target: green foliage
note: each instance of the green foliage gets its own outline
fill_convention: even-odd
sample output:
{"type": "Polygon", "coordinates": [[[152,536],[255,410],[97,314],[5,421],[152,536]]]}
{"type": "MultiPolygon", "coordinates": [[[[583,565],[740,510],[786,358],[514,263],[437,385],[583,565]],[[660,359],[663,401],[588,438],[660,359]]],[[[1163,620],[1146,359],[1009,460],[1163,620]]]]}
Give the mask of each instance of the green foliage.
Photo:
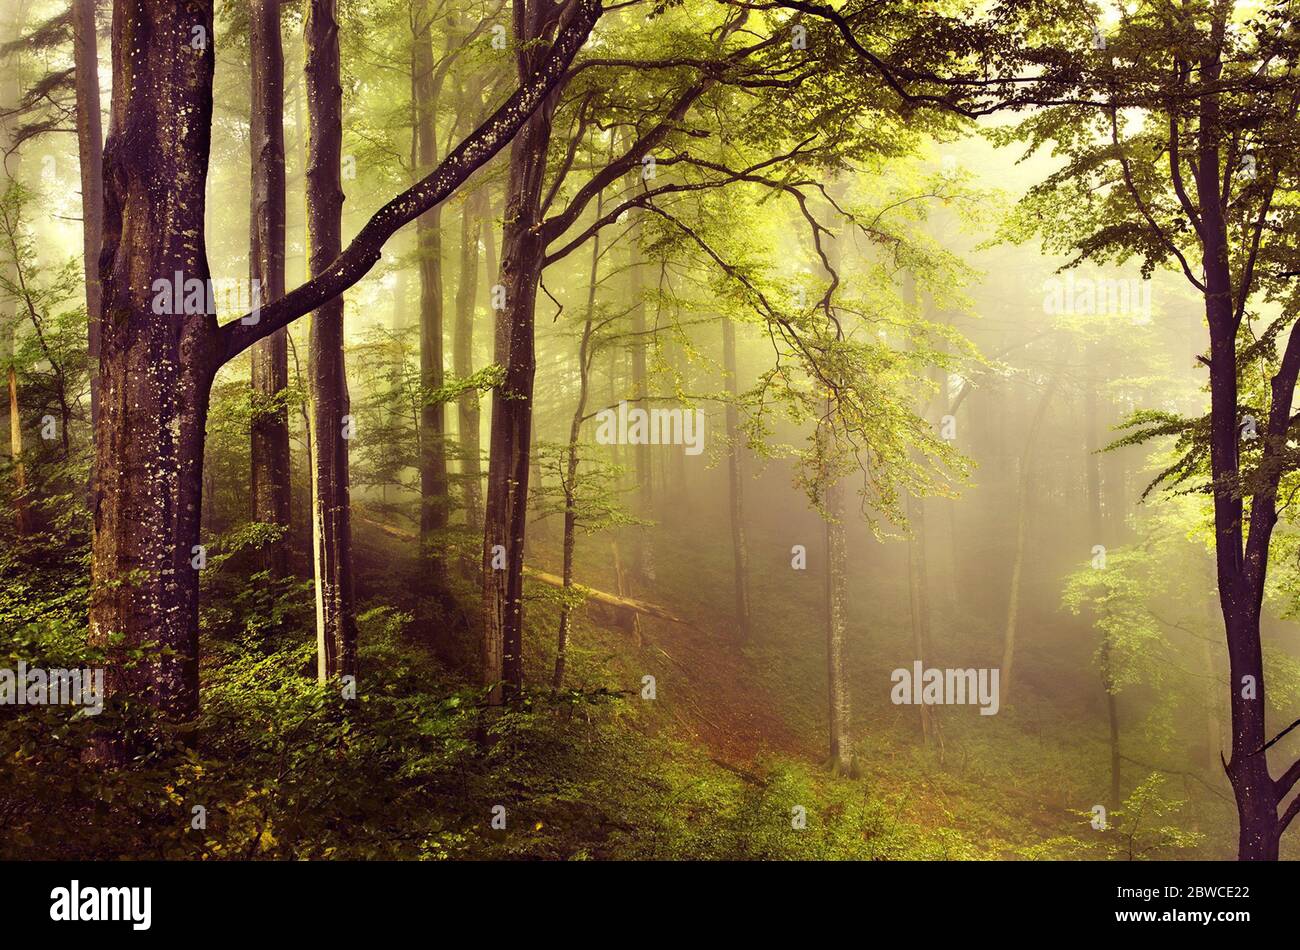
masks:
{"type": "Polygon", "coordinates": [[[1114,826],[1099,847],[1108,858],[1127,860],[1169,858],[1178,851],[1196,846],[1203,836],[1168,822],[1180,811],[1185,802],[1167,797],[1164,792],[1165,778],[1154,773],[1140,783],[1125,800],[1122,808],[1111,816],[1108,823],[1114,826]]]}

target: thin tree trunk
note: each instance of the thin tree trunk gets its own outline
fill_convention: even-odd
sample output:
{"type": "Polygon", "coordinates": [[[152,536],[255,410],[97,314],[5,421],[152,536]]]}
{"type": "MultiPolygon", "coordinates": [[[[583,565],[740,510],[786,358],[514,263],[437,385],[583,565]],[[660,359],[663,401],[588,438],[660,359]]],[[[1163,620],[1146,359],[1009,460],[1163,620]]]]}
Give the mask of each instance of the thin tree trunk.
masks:
{"type": "MultiPolygon", "coordinates": [[[[1103,489],[1099,437],[1098,398],[1092,374],[1097,362],[1095,344],[1086,344],[1084,355],[1085,376],[1084,393],[1085,483],[1089,514],[1088,524],[1091,535],[1090,547],[1105,543],[1103,489]]],[[[1110,808],[1118,808],[1121,803],[1122,768],[1120,750],[1120,730],[1116,686],[1112,662],[1112,645],[1109,634],[1103,632],[1099,661],[1102,685],[1106,695],[1110,757],[1110,808]]]]}
{"type": "Polygon", "coordinates": [[[71,10],[74,38],[75,93],[77,106],[79,163],[82,193],[83,239],[83,267],[85,276],[88,326],[88,344],[92,430],[99,411],[98,359],[100,348],[101,291],[99,265],[103,225],[103,146],[95,12],[96,0],[74,0],[71,10]]]}
{"type": "MultiPolygon", "coordinates": [[[[629,399],[640,404],[647,397],[646,320],[641,240],[641,210],[634,208],[628,211],[629,221],[626,237],[628,260],[628,293],[631,306],[629,350],[630,354],[631,391],[629,399]]],[[[647,517],[652,509],[652,480],[650,447],[647,442],[630,447],[634,467],[635,489],[633,496],[635,515],[647,517]]],[[[632,529],[632,571],[639,578],[647,577],[646,529],[635,525],[632,529]]],[[[628,191],[634,192],[643,188],[642,167],[638,164],[628,176],[628,191]]],[[[635,136],[628,132],[626,146],[631,148],[635,136]]]]}
{"type": "MultiPolygon", "coordinates": [[[[444,386],[442,241],[439,205],[417,218],[417,252],[420,283],[420,352],[421,384],[428,394],[444,386]]],[[[420,411],[420,438],[421,546],[431,556],[436,580],[442,578],[446,562],[437,549],[436,536],[447,527],[449,516],[448,480],[445,440],[445,415],[443,403],[425,400],[420,411]]],[[[429,0],[421,0],[415,11],[415,33],[413,37],[412,82],[414,97],[417,178],[427,174],[437,163],[436,127],[439,83],[435,80],[430,7],[429,0]]]]}
{"type": "Polygon", "coordinates": [[[827,639],[830,733],[830,765],[833,775],[853,775],[856,771],[852,748],[850,703],[845,660],[845,647],[847,595],[847,557],[845,539],[843,489],[839,482],[833,479],[825,487],[825,506],[829,517],[825,524],[827,639]]]}
{"type": "MultiPolygon", "coordinates": [[[[348,438],[344,427],[351,421],[344,362],[344,307],[341,295],[318,308],[312,317],[309,341],[309,378],[312,427],[313,529],[319,680],[356,673],[356,635],[349,505],[348,438]]],[[[309,119],[309,155],[307,173],[308,228],[312,277],[319,276],[340,252],[343,193],[341,186],[342,98],[335,0],[310,0],[305,26],[307,99],[309,119]]]]}
{"type": "Polygon", "coordinates": [[[733,582],[735,610],[736,635],[739,643],[747,643],[751,636],[751,614],[748,578],[748,555],[744,524],[744,475],[742,438],[739,423],[738,395],[739,391],[734,324],[725,315],[722,319],[723,365],[726,376],[726,389],[729,396],[725,411],[728,448],[729,503],[733,557],[733,582]]]}
{"type": "MultiPolygon", "coordinates": [[[[285,292],[285,237],[286,221],[283,58],[279,0],[253,0],[250,11],[251,104],[250,119],[251,197],[250,220],[250,292],[256,300],[268,303],[279,299],[285,292]]],[[[283,399],[288,385],[287,327],[254,344],[251,355],[252,414],[251,429],[251,516],[254,521],[280,526],[284,534],[266,547],[264,566],[277,578],[288,574],[288,535],[291,511],[289,410],[283,399]]]]}
{"type": "MultiPolygon", "coordinates": [[[[479,281],[479,244],[488,205],[486,186],[482,186],[467,200],[462,218],[460,263],[456,301],[456,323],[453,344],[453,370],[458,377],[465,378],[473,373],[473,339],[476,295],[479,281]]],[[[466,524],[472,530],[479,530],[482,526],[480,423],[479,394],[475,391],[463,394],[458,401],[457,431],[460,450],[466,524]]]]}
{"type": "Polygon", "coordinates": [[[1110,800],[1114,809],[1122,803],[1121,792],[1121,777],[1120,729],[1117,705],[1117,697],[1114,680],[1111,656],[1112,646],[1108,637],[1103,643],[1101,649],[1101,664],[1103,672],[1103,684],[1106,694],[1109,735],[1110,769],[1110,800]]]}
{"type": "MultiPolygon", "coordinates": [[[[17,315],[17,299],[9,295],[0,295],[0,357],[10,364],[6,376],[6,399],[9,427],[9,448],[14,470],[13,497],[16,531],[20,537],[30,531],[26,494],[27,490],[25,465],[22,460],[22,429],[17,372],[12,363],[16,345],[17,315]]],[[[6,190],[14,182],[22,156],[18,151],[11,152],[14,126],[18,121],[17,115],[6,114],[18,107],[21,93],[17,63],[11,60],[0,73],[0,152],[6,159],[0,163],[6,190]]],[[[16,41],[22,30],[21,10],[15,5],[2,14],[3,20],[0,24],[0,46],[16,41]]],[[[3,262],[4,276],[11,285],[16,283],[18,261],[6,255],[3,262]]]]}
{"type": "Polygon", "coordinates": [[[306,195],[307,169],[309,165],[307,128],[307,121],[304,115],[304,103],[306,96],[305,72],[302,79],[296,86],[294,100],[295,124],[295,146],[300,167],[297,177],[301,182],[302,186],[301,194],[303,199],[296,225],[299,241],[301,282],[306,283],[310,278],[308,218],[306,195]]]}
{"type": "MultiPolygon", "coordinates": [[[[906,508],[910,531],[908,549],[909,604],[914,657],[926,668],[930,653],[930,616],[928,567],[926,549],[925,498],[917,498],[909,494],[906,501],[906,508]]],[[[919,703],[920,723],[923,742],[928,748],[936,736],[933,712],[927,703],[919,703]]]]}
{"type": "Polygon", "coordinates": [[[1054,378],[1044,391],[1028,430],[1020,460],[1017,494],[1017,522],[1003,654],[1000,675],[1001,701],[1004,705],[1008,701],[1011,688],[1019,612],[1020,592],[1027,539],[1031,483],[1031,468],[1035,443],[1049,404],[1059,381],[1054,378]]]}
{"type": "MultiPolygon", "coordinates": [[[[564,593],[569,595],[573,585],[574,555],[576,544],[577,504],[576,489],[579,464],[579,437],[588,399],[591,364],[593,356],[592,333],[598,282],[598,271],[600,252],[600,231],[593,237],[585,321],[578,355],[580,379],[579,394],[571,420],[566,455],[565,475],[562,486],[565,502],[563,529],[563,560],[562,573],[564,593]]],[[[562,601],[557,637],[557,653],[552,686],[556,691],[562,688],[567,657],[567,650],[571,621],[571,606],[567,597],[562,601]]],[[[597,219],[602,215],[604,192],[597,196],[597,219]]]]}
{"type": "MultiPolygon", "coordinates": [[[[22,428],[17,375],[15,367],[10,363],[7,375],[8,406],[10,427],[10,452],[14,468],[14,491],[15,527],[19,537],[28,534],[32,527],[28,507],[26,474],[23,459],[22,428]]],[[[7,317],[7,327],[2,331],[5,335],[5,357],[13,358],[16,315],[10,313],[7,317]]],[[[5,315],[0,314],[0,319],[5,319],[5,315]]]]}

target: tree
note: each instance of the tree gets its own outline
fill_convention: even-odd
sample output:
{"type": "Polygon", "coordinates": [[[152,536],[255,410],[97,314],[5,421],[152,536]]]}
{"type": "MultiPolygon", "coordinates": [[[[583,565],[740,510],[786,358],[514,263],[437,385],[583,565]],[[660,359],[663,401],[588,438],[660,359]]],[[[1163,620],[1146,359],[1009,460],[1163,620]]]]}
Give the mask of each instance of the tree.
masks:
{"type": "MultiPolygon", "coordinates": [[[[309,372],[312,461],[312,514],[317,614],[318,678],[323,682],[335,676],[356,676],[356,622],[353,583],[348,461],[348,446],[353,430],[343,353],[344,309],[341,294],[322,304],[312,316],[309,340],[309,372]]],[[[311,276],[318,279],[333,263],[341,251],[343,193],[341,183],[342,139],[342,94],[335,0],[311,0],[305,24],[308,121],[307,209],[311,276]]]]}
{"type": "Polygon", "coordinates": [[[723,367],[726,374],[726,387],[729,398],[725,409],[728,446],[728,480],[737,640],[743,644],[750,639],[750,602],[748,576],[748,548],[746,543],[744,523],[744,465],[742,439],[737,402],[739,391],[737,373],[735,329],[732,321],[725,315],[721,318],[723,339],[723,367]]]}
{"type": "MultiPolygon", "coordinates": [[[[17,319],[17,298],[6,294],[0,301],[0,356],[8,365],[6,371],[6,403],[9,420],[9,448],[14,467],[14,502],[16,526],[19,536],[28,531],[26,475],[22,455],[22,435],[17,368],[14,362],[17,319]]],[[[21,91],[17,69],[11,69],[0,81],[0,154],[3,161],[6,194],[11,191],[19,158],[14,152],[18,143],[16,111],[19,105],[21,91]]],[[[20,8],[15,7],[6,13],[0,25],[0,37],[4,42],[2,47],[7,55],[11,55],[10,46],[21,32],[20,8]]],[[[17,258],[5,257],[3,279],[11,284],[17,282],[17,258]]]]}
{"type": "Polygon", "coordinates": [[[114,96],[105,159],[105,227],[101,274],[104,304],[101,368],[102,413],[96,427],[95,519],[92,551],[91,642],[111,650],[106,689],[146,696],[167,712],[188,717],[198,706],[198,571],[205,558],[199,543],[204,428],[212,379],[218,368],[251,345],[333,299],[362,278],[378,260],[385,240],[428,208],[444,200],[509,141],[564,74],[601,11],[595,0],[577,0],[567,8],[549,50],[538,50],[537,67],[489,117],[424,178],[380,208],[348,246],[301,287],[264,306],[254,323],[250,315],[219,326],[211,311],[166,313],[187,288],[173,286],[177,274],[204,287],[209,277],[204,244],[204,194],[212,108],[213,26],[211,0],[184,7],[147,0],[118,0],[113,23],[114,96]],[[124,650],[152,642],[164,647],[150,667],[127,669],[124,650]]]}
{"type": "Polygon", "coordinates": [[[1270,773],[1267,752],[1287,731],[1268,737],[1260,618],[1281,482],[1294,468],[1295,421],[1292,408],[1300,358],[1295,275],[1300,272],[1293,201],[1297,185],[1296,116],[1300,103],[1295,24],[1290,8],[1276,3],[1250,15],[1229,0],[1202,7],[1146,7],[1124,14],[1099,51],[1083,39],[1069,52],[1077,77],[1069,89],[1040,89],[1035,98],[1047,107],[1021,125],[1018,134],[1033,148],[1051,142],[1062,150],[1068,163],[1027,198],[1026,211],[1040,212],[1049,246],[1071,250],[1078,260],[1140,259],[1146,273],[1167,266],[1181,272],[1201,297],[1209,335],[1209,416],[1191,419],[1155,410],[1134,418],[1138,437],[1178,435],[1186,452],[1164,475],[1174,485],[1188,480],[1213,497],[1217,584],[1229,658],[1233,748],[1226,764],[1239,814],[1239,857],[1244,860],[1277,859],[1279,838],[1300,810],[1300,796],[1282,804],[1300,778],[1300,762],[1291,763],[1276,780],[1270,773]],[[1266,301],[1279,309],[1260,332],[1254,326],[1266,301]],[[1052,207],[1068,191],[1069,207],[1052,207]]]}
{"type": "MultiPolygon", "coordinates": [[[[250,9],[249,24],[251,76],[250,118],[251,198],[250,223],[250,293],[267,302],[281,298],[285,289],[285,230],[286,226],[283,57],[279,0],[255,0],[250,9]]],[[[291,503],[289,417],[285,396],[288,383],[287,330],[282,328],[252,347],[251,505],[253,521],[278,526],[282,535],[268,543],[265,564],[275,578],[287,575],[287,538],[291,503]]]]}
{"type": "MultiPolygon", "coordinates": [[[[833,466],[831,449],[823,443],[823,460],[819,487],[825,507],[825,543],[824,548],[826,588],[825,600],[828,678],[829,734],[830,767],[833,774],[854,775],[857,768],[853,751],[851,732],[851,704],[847,678],[845,650],[847,599],[847,555],[845,537],[843,488],[840,482],[843,472],[837,472],[833,466]]],[[[834,406],[828,398],[826,410],[829,417],[834,411],[834,406]]],[[[823,435],[818,436],[824,440],[832,437],[829,432],[823,435]]]]}
{"type": "Polygon", "coordinates": [[[99,396],[96,363],[99,354],[101,295],[99,272],[99,254],[102,241],[103,189],[102,179],[103,147],[97,44],[96,0],[73,0],[71,14],[73,38],[79,167],[82,187],[83,251],[88,327],[88,350],[92,368],[91,391],[91,416],[93,425],[98,412],[99,396]]]}
{"type": "MultiPolygon", "coordinates": [[[[421,383],[428,392],[442,387],[444,375],[442,243],[440,209],[436,205],[417,218],[417,252],[420,290],[419,303],[421,383]]],[[[438,102],[450,55],[435,68],[433,48],[433,14],[429,0],[421,0],[412,7],[412,55],[411,59],[416,167],[420,173],[435,166],[437,158],[436,123],[438,102]]],[[[445,438],[445,414],[442,404],[428,400],[421,408],[420,441],[421,544],[432,554],[436,574],[442,571],[442,559],[433,549],[435,537],[448,523],[449,506],[445,438]]]]}

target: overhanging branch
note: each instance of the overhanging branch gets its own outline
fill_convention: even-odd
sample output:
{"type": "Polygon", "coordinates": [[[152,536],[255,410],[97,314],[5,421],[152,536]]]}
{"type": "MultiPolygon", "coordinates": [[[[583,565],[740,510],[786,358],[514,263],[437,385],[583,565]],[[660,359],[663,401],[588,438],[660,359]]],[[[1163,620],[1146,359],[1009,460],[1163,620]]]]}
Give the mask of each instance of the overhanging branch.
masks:
{"type": "Polygon", "coordinates": [[[366,275],[379,260],[386,241],[402,227],[447,198],[477,170],[509,143],[535,110],[565,77],[569,65],[602,13],[601,0],[576,0],[561,26],[547,56],[536,72],[486,121],[457,146],[432,173],[384,205],[322,274],[260,310],[219,327],[218,366],[228,361],[248,347],[346,291],[366,275]]]}

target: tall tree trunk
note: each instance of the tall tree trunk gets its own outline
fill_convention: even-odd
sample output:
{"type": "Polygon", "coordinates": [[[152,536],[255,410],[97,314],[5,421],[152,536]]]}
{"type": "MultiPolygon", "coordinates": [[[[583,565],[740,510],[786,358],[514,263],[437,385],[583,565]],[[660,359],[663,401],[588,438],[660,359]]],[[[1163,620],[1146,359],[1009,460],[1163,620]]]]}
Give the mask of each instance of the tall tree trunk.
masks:
{"type": "Polygon", "coordinates": [[[1035,443],[1049,404],[1058,384],[1058,379],[1054,378],[1045,389],[1025,437],[1024,447],[1021,453],[1017,486],[1017,521],[1002,662],[1000,676],[1001,701],[1004,705],[1010,696],[1019,613],[1021,582],[1027,542],[1028,522],[1032,482],[1031,471],[1035,443]]]}
{"type": "MultiPolygon", "coordinates": [[[[1260,624],[1269,542],[1276,519],[1276,480],[1252,494],[1249,540],[1244,548],[1243,496],[1235,489],[1240,475],[1237,336],[1240,322],[1234,309],[1235,293],[1229,257],[1228,231],[1220,196],[1221,138],[1225,133],[1218,93],[1204,94],[1199,103],[1197,156],[1194,177],[1201,216],[1200,229],[1207,323],[1210,331],[1211,467],[1214,480],[1214,515],[1217,583],[1228,646],[1232,736],[1232,751],[1226,767],[1237,803],[1239,822],[1239,860],[1277,860],[1281,825],[1277,812],[1279,789],[1270,775],[1266,753],[1266,704],[1260,624]]],[[[1295,378],[1286,383],[1281,372],[1272,379],[1268,439],[1283,444],[1290,424],[1295,378]]],[[[1219,80],[1223,68],[1219,54],[1226,37],[1226,6],[1215,7],[1208,51],[1200,62],[1200,79],[1211,86],[1219,80]]]]}
{"type": "MultiPolygon", "coordinates": [[[[453,344],[453,368],[457,377],[464,378],[473,373],[474,325],[476,297],[479,279],[479,244],[488,205],[487,190],[484,184],[467,200],[462,218],[460,263],[456,301],[456,323],[453,344]]],[[[472,530],[482,529],[480,424],[479,393],[473,390],[462,395],[457,402],[457,430],[460,450],[466,524],[472,530]]]]}
{"type": "Polygon", "coordinates": [[[77,106],[79,163],[82,193],[83,239],[83,265],[86,289],[92,430],[99,411],[99,374],[101,291],[99,265],[103,226],[103,144],[95,14],[96,0],[74,0],[71,10],[74,36],[75,93],[77,106]]]}
{"type": "MultiPolygon", "coordinates": [[[[631,380],[631,400],[643,404],[648,394],[646,347],[646,312],[644,296],[644,266],[642,262],[641,231],[641,210],[636,208],[628,210],[629,224],[627,233],[628,263],[628,291],[631,308],[629,345],[631,380]]],[[[652,480],[650,447],[647,442],[631,447],[635,476],[634,511],[638,517],[648,517],[652,509],[652,480]]],[[[632,571],[637,577],[645,578],[647,574],[646,530],[643,525],[632,528],[632,571]]],[[[641,191],[644,187],[642,166],[638,164],[628,177],[629,191],[641,191]]],[[[630,133],[625,137],[628,149],[634,144],[634,135],[630,133]]]]}
{"type": "MultiPolygon", "coordinates": [[[[420,353],[421,383],[427,394],[444,386],[443,301],[441,210],[438,205],[416,219],[417,252],[420,281],[420,353]]],[[[425,402],[420,409],[420,441],[421,543],[425,553],[431,555],[436,579],[441,579],[446,561],[436,549],[435,536],[448,525],[449,508],[445,437],[445,414],[442,402],[425,402]]],[[[439,83],[435,82],[430,3],[423,0],[416,6],[412,57],[417,177],[427,174],[437,163],[437,105],[439,83]]]]}
{"type": "Polygon", "coordinates": [[[853,775],[856,771],[852,748],[850,703],[845,658],[845,646],[847,598],[847,559],[845,538],[843,488],[832,476],[825,488],[825,502],[828,518],[825,523],[826,587],[826,615],[830,734],[830,765],[833,775],[853,775]]]}
{"type": "MultiPolygon", "coordinates": [[[[356,674],[356,634],[349,504],[348,433],[350,406],[345,374],[343,297],[339,296],[318,308],[312,317],[309,341],[309,376],[311,415],[313,531],[319,679],[356,674]]],[[[341,186],[342,105],[336,0],[310,0],[305,25],[309,152],[307,172],[308,229],[312,278],[321,275],[341,250],[341,227],[344,196],[341,186]]]]}
{"type": "Polygon", "coordinates": [[[307,123],[304,113],[304,104],[306,97],[305,72],[303,77],[295,86],[294,104],[295,148],[300,168],[296,180],[300,179],[302,202],[295,226],[298,233],[298,242],[301,283],[306,283],[310,278],[308,219],[306,196],[307,169],[309,165],[307,123]]]}
{"type": "MultiPolygon", "coordinates": [[[[541,222],[540,200],[556,98],[552,93],[530,117],[512,143],[503,236],[501,281],[506,296],[504,354],[505,379],[497,388],[492,404],[490,452],[483,554],[483,636],[481,646],[481,678],[490,687],[488,701],[492,706],[513,699],[522,690],[523,569],[532,424],[532,405],[535,364],[534,337],[534,309],[545,249],[539,226],[541,222]],[[494,547],[504,547],[505,569],[493,569],[494,547]]],[[[518,50],[518,66],[521,77],[531,72],[542,50],[537,42],[547,30],[547,7],[539,2],[515,5],[523,20],[516,24],[515,35],[530,48],[518,50]]]]}
{"type": "MultiPolygon", "coordinates": [[[[1088,503],[1088,524],[1091,537],[1090,546],[1104,544],[1109,540],[1105,535],[1105,524],[1099,436],[1098,400],[1093,373],[1098,364],[1095,343],[1085,345],[1084,358],[1085,373],[1084,388],[1085,484],[1088,503]]],[[[1108,634],[1104,633],[1099,656],[1101,680],[1106,696],[1110,758],[1110,808],[1118,808],[1121,803],[1121,783],[1120,730],[1116,686],[1112,663],[1112,644],[1108,634]]]]}
{"type": "MultiPolygon", "coordinates": [[[[563,528],[563,588],[566,595],[572,591],[577,518],[577,476],[579,465],[579,438],[588,398],[592,353],[592,331],[598,280],[598,270],[600,254],[600,231],[593,238],[585,321],[578,354],[580,378],[579,395],[570,424],[563,489],[565,504],[563,528]]],[[[556,691],[562,688],[567,658],[567,650],[571,619],[571,602],[567,598],[562,601],[557,637],[557,653],[552,686],[556,691]]],[[[603,210],[603,193],[597,196],[597,219],[603,210]]]]}
{"type": "Polygon", "coordinates": [[[742,437],[739,424],[739,409],[737,403],[739,389],[734,324],[725,315],[722,319],[723,364],[729,398],[725,410],[728,450],[729,502],[733,556],[733,580],[737,641],[743,644],[749,641],[751,634],[751,619],[748,577],[748,555],[744,525],[744,474],[742,437]]]}
{"type": "MultiPolygon", "coordinates": [[[[26,535],[32,529],[28,506],[26,473],[23,459],[22,428],[18,381],[16,370],[11,361],[7,374],[7,388],[10,437],[10,451],[14,469],[13,499],[15,512],[15,529],[19,536],[26,535]]],[[[0,313],[0,320],[5,323],[0,332],[3,336],[3,349],[0,355],[11,360],[14,354],[16,313],[0,313]]]]}
{"type": "MultiPolygon", "coordinates": [[[[265,304],[278,299],[285,293],[286,184],[285,178],[283,54],[280,27],[280,0],[253,0],[250,10],[251,101],[250,121],[251,195],[250,222],[250,294],[265,304]]],[[[283,328],[252,346],[251,516],[254,521],[280,526],[284,534],[265,548],[265,566],[276,577],[286,576],[291,502],[289,422],[284,396],[288,383],[287,328],[283,328]]]]}
{"type": "MultiPolygon", "coordinates": [[[[14,471],[13,496],[16,532],[21,536],[27,534],[30,529],[26,495],[27,491],[25,466],[22,460],[22,436],[18,378],[12,359],[15,353],[17,321],[17,299],[6,294],[0,296],[0,358],[9,363],[5,381],[6,397],[4,401],[9,421],[9,448],[14,471]]],[[[11,152],[18,115],[9,112],[18,108],[21,96],[19,73],[12,58],[0,72],[0,154],[6,158],[0,164],[4,177],[4,189],[8,189],[16,179],[21,155],[18,151],[11,152]]],[[[22,30],[22,10],[16,4],[0,15],[0,46],[16,41],[22,30]]],[[[6,255],[3,263],[4,277],[11,286],[17,282],[17,262],[6,255]]]]}
{"type": "MultiPolygon", "coordinates": [[[[909,611],[915,659],[925,668],[930,657],[930,593],[926,525],[927,499],[909,493],[906,498],[906,514],[910,529],[907,543],[908,563],[909,611]]],[[[914,272],[908,270],[903,277],[903,296],[916,310],[918,317],[930,319],[930,314],[919,290],[914,272]]],[[[921,702],[918,706],[922,739],[925,746],[929,747],[937,736],[937,713],[927,704],[921,702]]],[[[919,414],[932,423],[931,408],[935,405],[943,405],[941,388],[932,398],[919,408],[919,414]]],[[[937,370],[933,367],[926,371],[930,382],[942,387],[943,379],[936,378],[937,370]]],[[[838,265],[838,250],[834,261],[838,265]]]]}
{"type": "MultiPolygon", "coordinates": [[[[930,656],[930,623],[929,580],[926,547],[925,498],[917,498],[909,494],[906,500],[906,509],[910,532],[907,543],[908,549],[909,605],[914,656],[925,669],[930,656]]],[[[920,723],[923,742],[928,747],[936,736],[933,712],[928,704],[919,703],[920,723]]]]}
{"type": "Polygon", "coordinates": [[[206,283],[209,273],[203,236],[214,66],[211,1],[182,5],[140,0],[119,0],[114,9],[112,53],[114,78],[110,130],[104,153],[104,229],[100,276],[102,284],[101,401],[95,448],[90,643],[110,651],[105,691],[129,690],[176,716],[191,716],[198,707],[198,585],[203,441],[211,380],[219,363],[215,314],[176,314],[155,306],[154,281],[164,281],[169,299],[176,275],[206,283]],[[124,657],[150,640],[158,645],[147,664],[127,666],[124,657]]]}

